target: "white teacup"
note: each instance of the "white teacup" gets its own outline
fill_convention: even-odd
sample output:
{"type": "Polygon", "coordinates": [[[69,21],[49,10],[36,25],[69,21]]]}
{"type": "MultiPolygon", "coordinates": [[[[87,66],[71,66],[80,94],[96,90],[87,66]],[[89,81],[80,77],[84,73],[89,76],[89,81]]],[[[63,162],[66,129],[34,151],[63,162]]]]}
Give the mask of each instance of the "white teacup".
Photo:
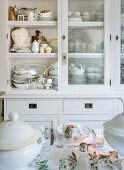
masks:
{"type": "Polygon", "coordinates": [[[81,12],[75,12],[74,15],[78,17],[81,16],[81,12]]]}

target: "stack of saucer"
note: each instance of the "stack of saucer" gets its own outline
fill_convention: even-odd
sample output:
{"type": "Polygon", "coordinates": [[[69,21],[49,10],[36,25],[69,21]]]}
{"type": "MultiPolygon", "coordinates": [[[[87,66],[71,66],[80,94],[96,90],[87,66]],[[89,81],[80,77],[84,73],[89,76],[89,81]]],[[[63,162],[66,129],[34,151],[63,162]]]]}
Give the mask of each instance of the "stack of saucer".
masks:
{"type": "Polygon", "coordinates": [[[50,64],[50,68],[49,75],[52,79],[53,81],[52,82],[53,86],[58,86],[58,61],[56,60],[52,61],[50,64]]]}

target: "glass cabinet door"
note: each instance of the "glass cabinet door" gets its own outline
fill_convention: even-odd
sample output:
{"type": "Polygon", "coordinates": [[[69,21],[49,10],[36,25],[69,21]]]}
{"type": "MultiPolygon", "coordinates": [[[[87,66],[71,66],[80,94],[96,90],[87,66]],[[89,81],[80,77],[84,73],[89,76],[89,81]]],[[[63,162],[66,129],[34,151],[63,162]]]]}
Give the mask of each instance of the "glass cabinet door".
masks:
{"type": "Polygon", "coordinates": [[[104,0],[68,0],[68,84],[71,85],[95,85],[104,84],[104,0]]]}
{"type": "MultiPolygon", "coordinates": [[[[120,84],[124,84],[124,0],[121,0],[121,33],[120,48],[120,68],[121,66],[120,73],[120,84]]],[[[120,37],[116,36],[116,40],[120,39],[118,38],[120,37]]]]}

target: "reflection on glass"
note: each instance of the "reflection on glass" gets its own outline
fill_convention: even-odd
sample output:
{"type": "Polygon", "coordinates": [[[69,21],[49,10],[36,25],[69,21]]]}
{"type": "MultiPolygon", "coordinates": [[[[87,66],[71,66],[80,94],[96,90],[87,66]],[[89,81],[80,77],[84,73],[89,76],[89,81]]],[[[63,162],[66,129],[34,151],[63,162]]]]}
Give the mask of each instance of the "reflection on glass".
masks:
{"type": "Polygon", "coordinates": [[[121,0],[121,50],[120,48],[121,52],[120,50],[121,56],[121,72],[120,76],[122,76],[120,78],[121,84],[124,84],[124,0],[121,0]]]}
{"type": "Polygon", "coordinates": [[[69,61],[68,70],[68,83],[71,84],[104,84],[104,29],[103,25],[104,21],[104,0],[98,0],[86,1],[76,0],[78,1],[72,0],[67,0],[69,1],[68,18],[68,29],[69,27],[68,34],[68,45],[69,61]]]}

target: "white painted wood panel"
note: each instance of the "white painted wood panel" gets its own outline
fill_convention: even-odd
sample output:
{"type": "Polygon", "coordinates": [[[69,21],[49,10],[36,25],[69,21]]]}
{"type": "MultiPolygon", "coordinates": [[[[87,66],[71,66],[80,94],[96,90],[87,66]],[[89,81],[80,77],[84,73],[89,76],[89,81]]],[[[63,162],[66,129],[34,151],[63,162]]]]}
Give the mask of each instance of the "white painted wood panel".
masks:
{"type": "Polygon", "coordinates": [[[73,122],[77,122],[81,124],[85,125],[91,128],[97,129],[98,128],[103,128],[103,124],[104,122],[113,118],[113,115],[64,115],[63,118],[63,123],[73,122]]]}
{"type": "Polygon", "coordinates": [[[63,112],[114,112],[114,100],[112,100],[106,99],[108,100],[100,99],[93,99],[95,100],[90,99],[86,99],[84,100],[64,100],[63,103],[63,112]],[[85,108],[85,104],[92,104],[93,108],[85,108]]]}
{"type": "Polygon", "coordinates": [[[0,11],[0,91],[6,91],[7,87],[7,20],[8,15],[7,10],[8,12],[7,0],[0,0],[0,8],[1,6],[0,11]]]}
{"type": "Polygon", "coordinates": [[[55,101],[45,100],[39,100],[41,101],[35,100],[22,100],[24,101],[18,100],[8,100],[6,103],[6,111],[7,113],[12,112],[16,112],[20,114],[45,114],[43,113],[52,114],[58,114],[59,109],[58,102],[59,101],[53,100],[55,101]],[[37,108],[29,108],[30,103],[31,104],[33,104],[37,106],[37,108]]]}

